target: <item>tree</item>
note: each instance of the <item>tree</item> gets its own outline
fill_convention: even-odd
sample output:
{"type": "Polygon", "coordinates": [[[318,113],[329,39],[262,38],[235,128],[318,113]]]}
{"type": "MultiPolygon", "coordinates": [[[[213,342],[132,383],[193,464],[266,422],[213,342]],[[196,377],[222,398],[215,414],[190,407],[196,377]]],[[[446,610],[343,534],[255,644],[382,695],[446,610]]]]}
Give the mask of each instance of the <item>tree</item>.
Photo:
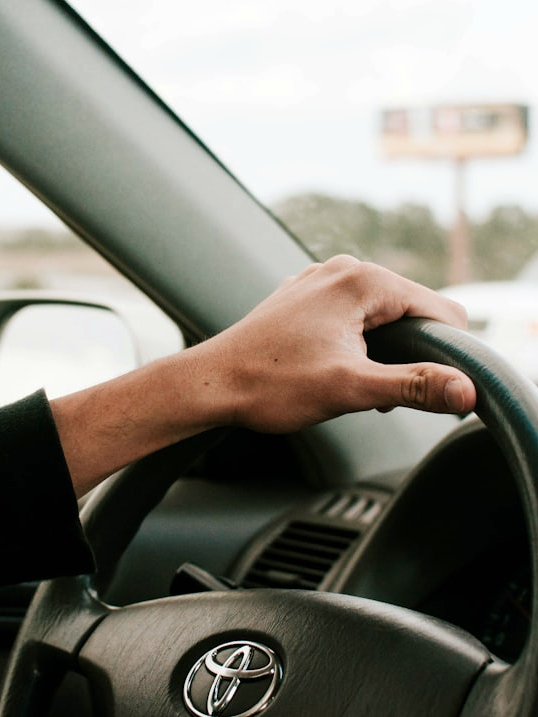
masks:
{"type": "Polygon", "coordinates": [[[325,195],[312,193],[291,197],[273,207],[273,212],[302,243],[319,259],[324,260],[337,253],[346,253],[361,259],[370,259],[381,231],[380,212],[364,203],[325,195]]]}
{"type": "Polygon", "coordinates": [[[392,211],[385,212],[382,219],[383,231],[376,258],[380,262],[416,281],[438,288],[446,283],[447,269],[447,232],[436,221],[430,208],[420,205],[407,203],[392,211]]]}
{"type": "Polygon", "coordinates": [[[321,261],[337,253],[347,253],[363,260],[375,261],[409,277],[435,287],[446,283],[446,233],[436,222],[431,211],[426,207],[407,203],[395,211],[383,212],[363,202],[318,194],[305,194],[288,198],[274,207],[273,212],[305,245],[321,261]]]}
{"type": "Polygon", "coordinates": [[[538,250],[538,217],[526,213],[521,207],[511,205],[494,208],[484,221],[471,226],[472,263],[476,280],[496,280],[514,278],[538,250]]]}

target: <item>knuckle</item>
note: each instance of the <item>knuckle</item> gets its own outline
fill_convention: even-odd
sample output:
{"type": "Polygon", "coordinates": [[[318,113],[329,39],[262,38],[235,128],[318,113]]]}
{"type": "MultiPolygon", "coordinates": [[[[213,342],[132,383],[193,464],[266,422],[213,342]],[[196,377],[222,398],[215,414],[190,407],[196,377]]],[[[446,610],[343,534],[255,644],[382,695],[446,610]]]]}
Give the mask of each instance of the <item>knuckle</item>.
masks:
{"type": "Polygon", "coordinates": [[[347,410],[353,405],[355,398],[362,391],[362,377],[357,370],[355,366],[347,360],[339,359],[335,359],[326,368],[324,373],[327,380],[326,385],[331,387],[330,392],[330,400],[334,405],[332,407],[340,413],[342,409],[347,410]]]}
{"type": "Polygon", "coordinates": [[[340,254],[332,257],[325,262],[325,266],[329,269],[335,272],[346,272],[355,267],[361,265],[361,262],[353,256],[344,254],[340,254]]]}
{"type": "Polygon", "coordinates": [[[330,260],[326,265],[332,275],[332,282],[334,286],[344,290],[353,291],[354,295],[357,291],[357,287],[368,282],[372,272],[372,265],[361,261],[351,256],[345,255],[337,255],[330,260]]]}
{"type": "Polygon", "coordinates": [[[339,276],[339,281],[342,287],[351,293],[355,297],[361,296],[363,301],[369,296],[375,296],[382,290],[385,285],[380,269],[377,265],[369,262],[360,262],[358,261],[353,264],[349,265],[346,270],[341,272],[339,276]]]}
{"type": "Polygon", "coordinates": [[[466,308],[460,303],[453,300],[451,300],[451,305],[453,311],[459,319],[462,324],[466,326],[468,321],[468,316],[466,308]]]}
{"type": "Polygon", "coordinates": [[[427,403],[429,380],[431,372],[428,368],[423,368],[406,378],[402,383],[402,398],[404,405],[423,406],[427,403]]]}

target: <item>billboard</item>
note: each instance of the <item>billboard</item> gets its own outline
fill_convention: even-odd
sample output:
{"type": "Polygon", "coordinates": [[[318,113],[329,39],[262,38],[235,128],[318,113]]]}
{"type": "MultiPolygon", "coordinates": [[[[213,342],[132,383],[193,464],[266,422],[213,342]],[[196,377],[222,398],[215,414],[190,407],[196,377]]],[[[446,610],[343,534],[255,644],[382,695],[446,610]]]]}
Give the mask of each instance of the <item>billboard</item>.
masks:
{"type": "Polygon", "coordinates": [[[386,157],[404,157],[464,159],[478,157],[495,157],[519,154],[526,144],[528,107],[516,104],[462,104],[458,105],[441,105],[428,108],[398,108],[386,109],[382,112],[381,125],[381,148],[386,157]]]}

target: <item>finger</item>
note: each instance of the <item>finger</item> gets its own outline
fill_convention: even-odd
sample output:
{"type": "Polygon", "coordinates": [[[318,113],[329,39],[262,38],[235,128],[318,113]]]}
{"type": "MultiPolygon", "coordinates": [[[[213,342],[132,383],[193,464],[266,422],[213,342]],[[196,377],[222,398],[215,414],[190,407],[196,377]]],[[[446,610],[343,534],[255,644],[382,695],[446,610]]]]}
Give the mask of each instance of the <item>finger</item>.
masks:
{"type": "Polygon", "coordinates": [[[474,385],[466,375],[454,368],[432,363],[424,363],[397,365],[386,365],[370,362],[370,370],[362,375],[361,379],[363,398],[367,400],[371,406],[383,411],[398,406],[402,406],[434,412],[464,414],[473,410],[476,402],[476,393],[474,385]]]}
{"type": "Polygon", "coordinates": [[[338,278],[353,285],[353,293],[361,300],[364,310],[364,330],[370,330],[386,323],[392,322],[404,316],[428,318],[443,322],[462,329],[467,329],[467,316],[464,307],[456,302],[428,288],[396,274],[376,264],[354,260],[350,257],[337,257],[324,265],[338,278]]]}
{"type": "Polygon", "coordinates": [[[276,291],[279,291],[297,283],[298,282],[314,273],[319,270],[322,265],[321,263],[316,262],[307,266],[303,271],[296,275],[291,275],[285,278],[278,287],[276,291]]]}
{"type": "Polygon", "coordinates": [[[432,318],[465,330],[468,325],[467,312],[464,306],[425,287],[420,286],[421,291],[416,293],[406,309],[406,315],[412,317],[417,317],[432,318]]]}
{"type": "Polygon", "coordinates": [[[401,286],[397,289],[402,292],[403,302],[402,308],[404,315],[412,317],[430,318],[461,329],[467,329],[467,312],[462,305],[441,295],[429,288],[399,276],[396,278],[401,286]]]}

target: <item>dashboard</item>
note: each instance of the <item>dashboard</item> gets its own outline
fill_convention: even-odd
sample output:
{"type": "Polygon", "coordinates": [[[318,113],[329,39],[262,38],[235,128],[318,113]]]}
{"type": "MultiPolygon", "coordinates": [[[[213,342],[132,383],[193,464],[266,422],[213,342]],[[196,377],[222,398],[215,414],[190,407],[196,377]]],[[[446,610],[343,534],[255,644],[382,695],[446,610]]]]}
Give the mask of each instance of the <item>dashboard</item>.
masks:
{"type": "MultiPolygon", "coordinates": [[[[160,503],[148,514],[125,552],[104,597],[107,602],[118,606],[178,593],[177,570],[191,563],[237,589],[268,587],[330,591],[372,598],[423,612],[469,631],[505,662],[515,662],[525,644],[530,620],[531,576],[527,533],[514,479],[494,440],[478,420],[465,421],[410,473],[329,488],[307,482],[292,443],[286,437],[266,436],[236,430],[195,464],[186,476],[178,476],[160,503]]],[[[4,668],[14,637],[37,585],[27,584],[0,589],[0,671],[4,668]]],[[[81,677],[72,672],[60,690],[51,716],[91,715],[90,701],[79,697],[88,687],[81,677]]]]}
{"type": "Polygon", "coordinates": [[[529,569],[528,548],[524,535],[503,540],[492,546],[477,559],[453,576],[435,593],[417,608],[422,611],[458,625],[477,637],[491,652],[508,662],[513,663],[519,656],[525,643],[530,623],[531,574],[529,569]]]}
{"type": "Polygon", "coordinates": [[[297,478],[299,469],[285,438],[256,436],[243,432],[199,464],[194,475],[176,481],[160,505],[146,519],[122,559],[106,598],[109,602],[120,605],[166,595],[178,566],[190,562],[243,588],[280,587],[341,592],[389,602],[426,613],[467,629],[503,660],[515,661],[525,642],[529,621],[530,577],[527,534],[514,480],[494,440],[478,420],[465,422],[392,491],[386,489],[387,479],[327,490],[313,487],[297,478]]]}

